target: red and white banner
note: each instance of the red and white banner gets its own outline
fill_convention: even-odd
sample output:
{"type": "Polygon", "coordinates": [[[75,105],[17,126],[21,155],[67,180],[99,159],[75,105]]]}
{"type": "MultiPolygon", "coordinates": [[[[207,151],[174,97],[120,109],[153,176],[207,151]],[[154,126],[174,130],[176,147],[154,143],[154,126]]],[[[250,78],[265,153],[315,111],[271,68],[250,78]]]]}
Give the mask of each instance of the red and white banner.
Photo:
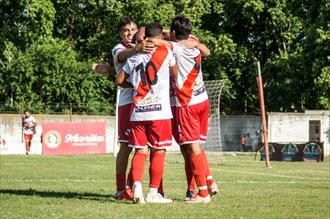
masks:
{"type": "Polygon", "coordinates": [[[65,122],[61,123],[43,123],[42,126],[43,133],[42,136],[42,145],[43,149],[42,152],[44,155],[53,154],[59,155],[72,154],[100,153],[105,153],[106,151],[105,122],[76,122],[70,123],[65,122]]]}

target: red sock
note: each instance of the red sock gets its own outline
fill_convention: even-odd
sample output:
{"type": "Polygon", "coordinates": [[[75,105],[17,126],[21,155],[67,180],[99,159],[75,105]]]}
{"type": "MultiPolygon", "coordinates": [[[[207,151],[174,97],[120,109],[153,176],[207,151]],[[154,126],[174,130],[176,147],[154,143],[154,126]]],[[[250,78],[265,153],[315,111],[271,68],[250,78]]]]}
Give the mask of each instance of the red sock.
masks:
{"type": "Polygon", "coordinates": [[[149,172],[150,176],[150,182],[149,187],[152,188],[159,188],[163,176],[164,170],[164,165],[165,157],[165,153],[152,153],[151,155],[149,172]]]}
{"type": "Polygon", "coordinates": [[[131,188],[133,187],[133,180],[132,173],[132,169],[131,167],[127,177],[127,186],[131,188]]]}
{"type": "Polygon", "coordinates": [[[214,181],[210,170],[209,165],[207,158],[207,157],[204,150],[202,150],[202,152],[204,159],[206,170],[206,175],[207,185],[210,186],[214,181]]]}
{"type": "Polygon", "coordinates": [[[142,181],[144,173],[144,169],[147,157],[147,154],[139,153],[140,152],[135,152],[135,153],[132,160],[132,167],[131,165],[132,171],[132,176],[133,182],[134,182],[138,181],[142,183],[142,181]]]}
{"type": "Polygon", "coordinates": [[[194,191],[195,189],[195,183],[196,185],[195,179],[193,175],[192,169],[192,165],[190,160],[185,160],[185,168],[186,178],[189,192],[190,191],[194,191]]]}
{"type": "Polygon", "coordinates": [[[26,152],[29,152],[29,143],[27,141],[25,144],[26,152]]]}
{"type": "Polygon", "coordinates": [[[126,174],[124,173],[119,173],[117,174],[116,175],[116,181],[117,191],[121,191],[125,190],[126,186],[125,187],[126,179],[126,174]]]}
{"type": "Polygon", "coordinates": [[[193,153],[190,158],[191,158],[192,165],[193,169],[193,173],[197,184],[199,188],[199,190],[198,195],[202,197],[206,197],[208,194],[206,179],[205,174],[206,176],[206,169],[203,154],[201,153],[197,155],[193,155],[193,153]]]}

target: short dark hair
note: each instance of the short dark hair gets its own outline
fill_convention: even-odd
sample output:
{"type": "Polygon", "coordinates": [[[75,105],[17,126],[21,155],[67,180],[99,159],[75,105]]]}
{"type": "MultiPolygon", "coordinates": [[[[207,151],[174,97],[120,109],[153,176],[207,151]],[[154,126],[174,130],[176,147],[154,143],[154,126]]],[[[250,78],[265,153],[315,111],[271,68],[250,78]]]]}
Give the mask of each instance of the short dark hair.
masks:
{"type": "Polygon", "coordinates": [[[146,24],[145,31],[145,36],[148,37],[153,37],[162,35],[163,28],[162,28],[161,24],[157,22],[152,22],[154,23],[151,23],[147,25],[146,24]]]}
{"type": "Polygon", "coordinates": [[[132,23],[136,24],[135,20],[131,17],[125,17],[121,19],[120,24],[120,30],[122,30],[125,25],[132,23]]]}
{"type": "Polygon", "coordinates": [[[170,32],[175,31],[175,35],[178,40],[188,39],[192,31],[192,24],[190,20],[186,17],[182,15],[178,15],[173,18],[172,21],[170,28],[170,32]]]}
{"type": "Polygon", "coordinates": [[[30,110],[26,109],[22,112],[25,114],[26,112],[30,112],[28,111],[30,110]]]}

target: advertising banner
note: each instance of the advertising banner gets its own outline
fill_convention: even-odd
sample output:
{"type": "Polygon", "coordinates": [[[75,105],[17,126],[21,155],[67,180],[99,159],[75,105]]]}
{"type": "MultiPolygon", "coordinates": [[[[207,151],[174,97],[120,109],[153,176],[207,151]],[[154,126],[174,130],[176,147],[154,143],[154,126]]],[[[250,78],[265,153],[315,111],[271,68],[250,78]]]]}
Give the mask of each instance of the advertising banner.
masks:
{"type": "Polygon", "coordinates": [[[42,137],[43,155],[53,154],[54,155],[84,154],[93,153],[105,153],[106,151],[105,122],[74,122],[70,123],[64,122],[58,122],[54,123],[43,123],[42,125],[43,133],[42,137]]]}

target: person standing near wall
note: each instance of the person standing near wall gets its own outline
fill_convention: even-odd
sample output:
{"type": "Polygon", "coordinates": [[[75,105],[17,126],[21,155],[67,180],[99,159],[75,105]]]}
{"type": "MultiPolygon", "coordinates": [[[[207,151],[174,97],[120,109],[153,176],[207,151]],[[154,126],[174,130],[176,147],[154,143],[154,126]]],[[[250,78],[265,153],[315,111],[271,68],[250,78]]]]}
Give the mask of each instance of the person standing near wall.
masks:
{"type": "Polygon", "coordinates": [[[251,142],[252,140],[250,136],[250,133],[248,133],[246,134],[245,147],[243,148],[245,152],[251,152],[252,150],[252,142],[251,142]]]}
{"type": "Polygon", "coordinates": [[[26,155],[28,155],[30,151],[33,135],[35,134],[35,130],[36,124],[37,126],[36,120],[29,112],[28,110],[25,110],[22,119],[22,127],[24,136],[26,152],[26,155]]]}
{"type": "Polygon", "coordinates": [[[245,151],[246,140],[246,136],[244,132],[241,139],[241,151],[245,151]]]}
{"type": "Polygon", "coordinates": [[[259,142],[260,137],[260,133],[258,129],[257,131],[256,129],[255,134],[253,138],[252,150],[257,150],[258,149],[258,145],[260,141],[259,142]]]}

